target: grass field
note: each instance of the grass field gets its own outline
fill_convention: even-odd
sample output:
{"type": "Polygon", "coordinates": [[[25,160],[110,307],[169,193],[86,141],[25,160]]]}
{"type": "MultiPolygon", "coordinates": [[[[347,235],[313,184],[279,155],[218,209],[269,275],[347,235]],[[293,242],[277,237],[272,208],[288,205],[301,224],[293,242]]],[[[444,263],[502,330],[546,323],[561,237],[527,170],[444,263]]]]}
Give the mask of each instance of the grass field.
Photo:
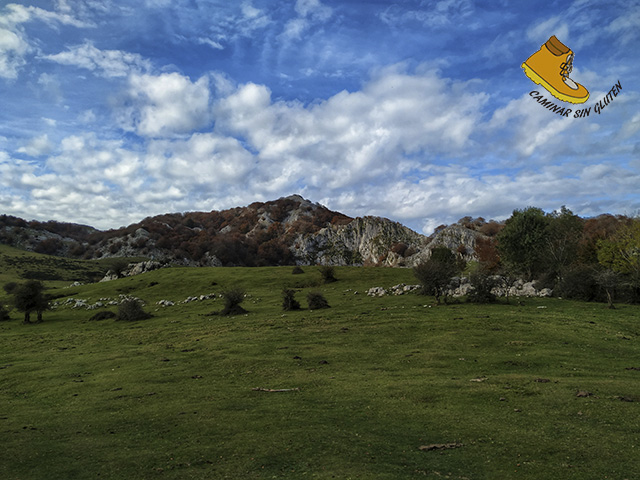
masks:
{"type": "Polygon", "coordinates": [[[640,307],[622,305],[610,311],[604,305],[549,299],[526,299],[520,307],[514,303],[479,306],[463,303],[435,307],[433,299],[415,294],[371,299],[363,293],[370,287],[415,282],[410,269],[336,268],[337,282],[322,286],[317,268],[306,266],[304,275],[291,275],[291,268],[171,268],[110,282],[65,289],[62,282],[47,282],[59,302],[67,295],[92,302],[126,293],[143,299],[154,318],[138,322],[88,321],[96,311],[61,307],[46,313],[42,325],[21,325],[16,311],[11,321],[0,323],[0,437],[2,441],[0,479],[269,479],[273,478],[400,479],[425,478],[480,479],[633,479],[640,473],[640,307]],[[177,303],[189,297],[235,287],[245,288],[247,315],[228,317],[208,315],[222,308],[221,299],[177,303]],[[295,288],[303,311],[282,312],[281,288],[295,288]],[[306,292],[319,289],[330,302],[330,310],[306,310],[306,292]],[[177,305],[163,308],[155,304],[164,298],[177,305]],[[419,449],[440,444],[449,448],[419,449]]]}

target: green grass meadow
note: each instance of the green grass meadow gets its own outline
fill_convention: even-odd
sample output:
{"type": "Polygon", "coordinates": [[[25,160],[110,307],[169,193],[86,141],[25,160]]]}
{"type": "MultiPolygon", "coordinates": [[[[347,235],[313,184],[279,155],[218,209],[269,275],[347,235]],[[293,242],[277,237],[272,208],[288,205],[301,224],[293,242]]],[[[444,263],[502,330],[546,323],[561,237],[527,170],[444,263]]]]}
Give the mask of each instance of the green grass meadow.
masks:
{"type": "MultiPolygon", "coordinates": [[[[45,313],[42,325],[21,325],[19,312],[12,312],[12,320],[0,323],[0,479],[270,479],[274,478],[363,479],[640,479],[640,307],[624,305],[609,311],[604,305],[542,298],[479,306],[462,302],[436,307],[433,298],[415,294],[370,298],[364,293],[370,287],[416,282],[410,269],[336,268],[337,283],[322,285],[317,267],[304,267],[305,274],[293,275],[291,267],[257,268],[170,268],[109,282],[66,288],[70,279],[46,282],[58,302],[70,297],[94,301],[127,293],[143,299],[153,318],[138,322],[88,321],[96,311],[60,307],[45,313]],[[219,292],[236,287],[244,288],[248,295],[242,306],[250,313],[233,317],[209,315],[224,306],[219,298],[181,304],[186,297],[219,292]],[[331,309],[311,311],[306,308],[306,292],[318,290],[327,296],[331,309]],[[303,310],[282,312],[282,288],[294,288],[303,310]],[[161,298],[177,302],[172,308],[155,305],[161,298]],[[447,443],[451,448],[425,450],[419,447],[447,443]]],[[[2,281],[21,280],[6,262],[17,253],[4,249],[2,281]]]]}

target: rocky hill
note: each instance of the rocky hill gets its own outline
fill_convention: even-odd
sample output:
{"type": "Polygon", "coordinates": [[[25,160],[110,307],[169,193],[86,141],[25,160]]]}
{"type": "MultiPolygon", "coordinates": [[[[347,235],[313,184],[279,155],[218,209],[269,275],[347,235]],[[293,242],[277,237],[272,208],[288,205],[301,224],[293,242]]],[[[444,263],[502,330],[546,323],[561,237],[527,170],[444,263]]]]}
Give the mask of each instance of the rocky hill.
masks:
{"type": "Polygon", "coordinates": [[[419,234],[396,222],[380,217],[351,218],[295,194],[278,200],[220,211],[165,214],[148,218],[124,228],[102,231],[86,226],[53,222],[31,222],[4,215],[0,216],[0,242],[28,250],[68,257],[91,259],[109,257],[144,257],[160,262],[196,266],[236,266],[285,265],[299,264],[412,266],[430,255],[431,249],[442,245],[469,259],[473,257],[476,239],[483,235],[469,225],[459,224],[443,227],[430,237],[419,234]]]}

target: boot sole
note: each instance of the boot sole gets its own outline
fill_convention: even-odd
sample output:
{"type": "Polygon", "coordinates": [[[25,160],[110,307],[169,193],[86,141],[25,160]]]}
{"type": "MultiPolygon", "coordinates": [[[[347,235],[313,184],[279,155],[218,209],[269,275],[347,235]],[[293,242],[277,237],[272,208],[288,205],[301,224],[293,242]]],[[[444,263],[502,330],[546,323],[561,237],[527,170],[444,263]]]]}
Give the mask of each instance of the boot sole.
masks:
{"type": "Polygon", "coordinates": [[[556,98],[563,101],[575,104],[585,103],[589,97],[589,93],[587,92],[586,96],[582,98],[574,97],[569,96],[561,93],[555,89],[547,82],[541,77],[524,62],[521,66],[523,69],[526,76],[533,82],[542,86],[552,94],[556,98]]]}

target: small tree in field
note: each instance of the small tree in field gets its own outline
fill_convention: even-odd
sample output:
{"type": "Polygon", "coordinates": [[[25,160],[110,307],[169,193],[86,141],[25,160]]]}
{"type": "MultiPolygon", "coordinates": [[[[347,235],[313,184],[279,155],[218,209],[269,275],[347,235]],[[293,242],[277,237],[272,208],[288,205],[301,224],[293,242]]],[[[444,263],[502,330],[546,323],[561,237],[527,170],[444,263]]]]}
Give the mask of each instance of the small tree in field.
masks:
{"type": "Polygon", "coordinates": [[[337,281],[337,279],[335,276],[335,270],[333,266],[321,266],[319,270],[321,274],[324,283],[331,283],[337,281]]]}
{"type": "Polygon", "coordinates": [[[440,305],[440,299],[445,295],[452,277],[456,275],[459,271],[459,265],[456,257],[450,250],[445,247],[437,247],[432,252],[431,257],[427,260],[414,267],[414,273],[418,280],[422,286],[422,293],[426,295],[432,295],[436,298],[436,302],[440,305]]]}
{"type": "Polygon", "coordinates": [[[43,293],[44,287],[41,282],[34,280],[30,280],[23,284],[12,287],[11,292],[14,298],[14,304],[17,309],[24,313],[24,318],[23,323],[28,324],[32,323],[30,319],[31,313],[37,312],[37,323],[42,323],[42,313],[49,308],[49,303],[46,297],[43,293]]]}
{"type": "Polygon", "coordinates": [[[295,298],[295,291],[290,289],[284,289],[282,293],[283,293],[283,310],[285,311],[300,310],[300,304],[295,298]]]}

